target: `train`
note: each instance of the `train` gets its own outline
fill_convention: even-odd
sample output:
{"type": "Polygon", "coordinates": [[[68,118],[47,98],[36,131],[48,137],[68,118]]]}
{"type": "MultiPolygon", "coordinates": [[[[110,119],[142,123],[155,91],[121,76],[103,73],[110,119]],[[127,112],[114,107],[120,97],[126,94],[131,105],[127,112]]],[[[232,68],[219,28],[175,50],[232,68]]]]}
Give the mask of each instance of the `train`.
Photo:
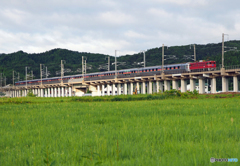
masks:
{"type": "MultiPolygon", "coordinates": [[[[188,72],[205,71],[209,71],[216,70],[216,61],[206,61],[202,60],[198,62],[192,62],[182,63],[176,64],[164,65],[163,69],[165,74],[169,74],[184,73],[188,72]]],[[[158,74],[162,71],[162,66],[152,66],[150,67],[137,68],[127,69],[117,70],[117,77],[119,78],[123,78],[141,76],[145,76],[149,75],[158,74]]],[[[97,80],[115,78],[115,71],[107,71],[105,72],[100,72],[85,74],[84,76],[84,80],[86,81],[97,80]]],[[[40,82],[45,83],[57,83],[61,81],[61,77],[51,77],[53,78],[36,79],[32,80],[22,81],[15,82],[15,85],[18,86],[25,85],[26,83],[29,85],[36,85],[40,83],[40,82]]],[[[79,79],[83,78],[82,74],[77,75],[63,76],[63,81],[71,80],[75,79],[79,79]]]]}

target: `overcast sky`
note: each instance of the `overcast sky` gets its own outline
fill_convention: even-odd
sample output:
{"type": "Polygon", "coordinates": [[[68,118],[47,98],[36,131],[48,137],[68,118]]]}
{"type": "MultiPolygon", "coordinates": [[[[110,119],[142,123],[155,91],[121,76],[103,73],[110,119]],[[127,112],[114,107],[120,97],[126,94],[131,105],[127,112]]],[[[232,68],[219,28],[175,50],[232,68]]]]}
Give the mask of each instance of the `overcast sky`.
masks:
{"type": "Polygon", "coordinates": [[[198,44],[217,43],[221,42],[222,33],[229,34],[229,40],[240,40],[240,0],[125,0],[26,0],[0,0],[0,53],[8,53],[15,52],[19,50],[30,53],[35,53],[44,52],[56,48],[63,48],[82,52],[101,53],[114,55],[114,50],[120,50],[119,55],[131,54],[152,48],[161,47],[163,43],[169,46],[193,44],[194,43],[198,44]]]}

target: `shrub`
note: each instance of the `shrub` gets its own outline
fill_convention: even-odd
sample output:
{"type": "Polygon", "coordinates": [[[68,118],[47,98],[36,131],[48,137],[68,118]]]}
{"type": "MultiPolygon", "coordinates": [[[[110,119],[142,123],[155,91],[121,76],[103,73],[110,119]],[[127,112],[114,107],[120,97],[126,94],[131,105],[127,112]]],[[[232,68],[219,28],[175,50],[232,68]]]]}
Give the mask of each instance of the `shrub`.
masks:
{"type": "Polygon", "coordinates": [[[31,89],[30,89],[27,94],[27,97],[36,97],[35,93],[34,95],[33,93],[31,89]]]}

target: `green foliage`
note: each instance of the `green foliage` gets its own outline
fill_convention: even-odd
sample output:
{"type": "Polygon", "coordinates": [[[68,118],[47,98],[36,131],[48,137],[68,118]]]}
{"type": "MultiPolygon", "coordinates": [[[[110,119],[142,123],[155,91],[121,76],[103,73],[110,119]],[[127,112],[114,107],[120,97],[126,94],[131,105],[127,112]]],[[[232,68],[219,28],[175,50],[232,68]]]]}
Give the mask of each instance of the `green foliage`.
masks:
{"type": "Polygon", "coordinates": [[[0,96],[5,96],[5,93],[1,92],[0,91],[0,96]]]}
{"type": "Polygon", "coordinates": [[[36,96],[31,89],[30,89],[27,94],[27,97],[36,97],[36,96]]]}
{"type": "Polygon", "coordinates": [[[164,94],[168,96],[181,96],[181,92],[180,91],[175,89],[170,89],[172,90],[168,90],[164,91],[164,94]]]}

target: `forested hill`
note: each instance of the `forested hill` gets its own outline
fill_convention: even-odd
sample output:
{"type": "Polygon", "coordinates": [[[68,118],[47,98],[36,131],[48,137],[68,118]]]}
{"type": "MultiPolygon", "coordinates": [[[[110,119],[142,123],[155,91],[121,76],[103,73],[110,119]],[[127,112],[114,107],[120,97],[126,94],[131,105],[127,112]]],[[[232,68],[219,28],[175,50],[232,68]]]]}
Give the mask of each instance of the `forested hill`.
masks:
{"type": "MultiPolygon", "coordinates": [[[[3,73],[7,79],[7,83],[12,83],[12,76],[13,70],[20,73],[20,80],[25,80],[25,67],[28,66],[28,74],[31,74],[31,71],[33,71],[34,78],[39,78],[40,74],[40,64],[44,64],[44,72],[46,66],[50,74],[48,77],[60,76],[60,66],[61,60],[65,60],[65,75],[80,74],[82,65],[82,56],[87,57],[87,73],[102,71],[107,71],[107,55],[72,51],[64,49],[54,49],[43,53],[35,54],[30,54],[20,51],[14,53],[8,54],[0,54],[0,73],[3,73]]],[[[222,43],[218,43],[216,44],[213,43],[205,45],[196,45],[196,50],[197,60],[214,60],[217,62],[217,66],[221,64],[222,52],[222,43]]],[[[191,59],[186,59],[183,55],[193,55],[193,46],[185,45],[187,46],[179,46],[165,47],[165,52],[166,58],[165,64],[170,64],[184,62],[191,62],[191,59]],[[168,55],[175,55],[176,58],[174,58],[168,55]]],[[[137,62],[143,62],[143,53],[137,53],[133,55],[127,55],[119,57],[117,60],[121,64],[118,64],[118,69],[132,68],[137,67],[143,66],[137,62]]],[[[153,48],[146,51],[146,66],[161,65],[162,55],[162,47],[157,48],[153,48]]],[[[240,65],[240,52],[238,51],[229,51],[225,53],[225,66],[232,65],[240,65]]],[[[230,47],[236,47],[240,50],[240,41],[229,41],[225,42],[225,46],[230,47]]],[[[115,67],[113,63],[115,58],[111,56],[111,70],[114,70],[115,67]]],[[[229,50],[229,48],[225,48],[225,50],[229,50]]]]}

